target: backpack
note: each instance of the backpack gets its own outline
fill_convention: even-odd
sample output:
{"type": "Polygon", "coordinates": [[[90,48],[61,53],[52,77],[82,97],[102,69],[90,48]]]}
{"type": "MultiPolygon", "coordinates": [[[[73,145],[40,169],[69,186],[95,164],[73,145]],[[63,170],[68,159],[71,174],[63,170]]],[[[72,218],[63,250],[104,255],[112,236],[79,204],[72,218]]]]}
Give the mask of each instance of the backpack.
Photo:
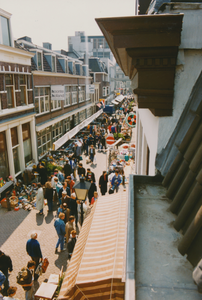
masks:
{"type": "Polygon", "coordinates": [[[17,283],[21,285],[27,284],[31,283],[29,282],[31,278],[32,280],[32,277],[31,273],[27,267],[25,267],[20,270],[22,271],[19,271],[17,277],[16,275],[17,283]]]}

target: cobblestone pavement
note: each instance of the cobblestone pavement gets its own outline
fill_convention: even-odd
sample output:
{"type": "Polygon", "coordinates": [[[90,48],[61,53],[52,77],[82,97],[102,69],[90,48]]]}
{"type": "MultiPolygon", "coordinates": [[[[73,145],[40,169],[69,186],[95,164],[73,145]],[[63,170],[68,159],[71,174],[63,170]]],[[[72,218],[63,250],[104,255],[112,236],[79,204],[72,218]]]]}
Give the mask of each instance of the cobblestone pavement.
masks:
{"type": "MultiPolygon", "coordinates": [[[[9,212],[4,208],[0,208],[0,249],[12,258],[13,266],[13,271],[10,275],[10,285],[16,286],[18,287],[16,296],[21,300],[25,299],[24,291],[21,286],[17,285],[16,278],[18,271],[24,266],[25,266],[30,259],[26,252],[26,243],[33,231],[38,233],[38,240],[40,244],[43,256],[47,256],[50,263],[45,274],[42,274],[39,279],[39,284],[41,284],[44,280],[48,278],[51,273],[58,274],[63,265],[65,272],[67,268],[67,258],[68,256],[66,251],[56,254],[54,253],[57,240],[57,235],[53,225],[57,207],[55,205],[55,210],[51,213],[47,213],[47,206],[44,210],[44,216],[38,215],[36,210],[34,209],[29,212],[22,209],[18,211],[13,210],[9,212]]],[[[106,154],[97,152],[95,165],[86,164],[85,155],[83,161],[85,169],[88,165],[95,174],[97,183],[103,170],[106,170],[106,154]]],[[[36,290],[39,286],[35,286],[36,290]]]]}

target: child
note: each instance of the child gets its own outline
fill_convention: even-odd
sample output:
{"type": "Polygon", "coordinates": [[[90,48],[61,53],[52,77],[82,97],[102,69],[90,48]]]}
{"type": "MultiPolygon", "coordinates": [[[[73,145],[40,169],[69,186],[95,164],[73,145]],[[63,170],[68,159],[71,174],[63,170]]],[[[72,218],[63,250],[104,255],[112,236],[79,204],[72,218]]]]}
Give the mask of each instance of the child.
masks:
{"type": "Polygon", "coordinates": [[[97,202],[98,196],[98,194],[96,190],[94,193],[94,197],[92,197],[91,201],[91,205],[93,205],[96,200],[97,202]]]}

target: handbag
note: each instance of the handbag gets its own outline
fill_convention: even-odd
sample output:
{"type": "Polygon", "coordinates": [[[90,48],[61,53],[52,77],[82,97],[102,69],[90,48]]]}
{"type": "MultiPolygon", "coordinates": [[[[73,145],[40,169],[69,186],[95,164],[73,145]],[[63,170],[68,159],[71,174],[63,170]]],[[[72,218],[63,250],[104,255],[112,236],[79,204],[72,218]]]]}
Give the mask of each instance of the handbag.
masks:
{"type": "Polygon", "coordinates": [[[109,190],[109,194],[113,194],[114,192],[114,188],[112,186],[109,190]]]}

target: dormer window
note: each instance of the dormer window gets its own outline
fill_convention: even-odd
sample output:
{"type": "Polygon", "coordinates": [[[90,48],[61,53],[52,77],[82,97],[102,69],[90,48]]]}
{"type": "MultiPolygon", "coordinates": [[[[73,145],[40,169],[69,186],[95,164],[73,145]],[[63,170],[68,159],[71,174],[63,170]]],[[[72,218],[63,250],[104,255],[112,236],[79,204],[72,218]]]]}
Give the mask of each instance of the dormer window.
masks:
{"type": "Polygon", "coordinates": [[[41,52],[37,52],[37,68],[38,70],[42,70],[42,53],[41,52]]]}
{"type": "Polygon", "coordinates": [[[52,56],[52,72],[56,72],[56,57],[54,56],[52,56]]]}
{"type": "Polygon", "coordinates": [[[9,19],[5,18],[7,17],[0,16],[0,44],[6,45],[7,46],[11,46],[11,40],[9,24],[9,19]]]}

